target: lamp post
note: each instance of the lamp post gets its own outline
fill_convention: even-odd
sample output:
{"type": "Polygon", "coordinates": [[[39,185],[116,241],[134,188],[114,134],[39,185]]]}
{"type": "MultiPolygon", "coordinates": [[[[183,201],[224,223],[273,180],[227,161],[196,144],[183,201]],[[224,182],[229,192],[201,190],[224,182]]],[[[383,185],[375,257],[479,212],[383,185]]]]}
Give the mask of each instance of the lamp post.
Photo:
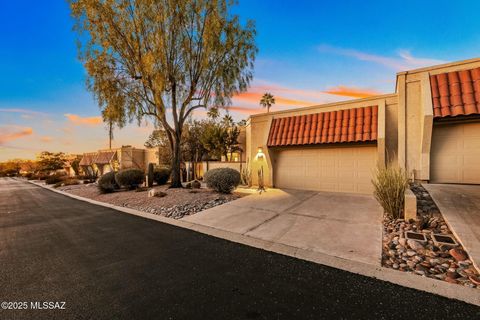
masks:
{"type": "MultiPolygon", "coordinates": [[[[259,170],[258,171],[258,187],[257,191],[261,194],[262,192],[266,192],[266,190],[264,184],[263,164],[261,164],[261,166],[259,170]]],[[[255,160],[259,161],[263,161],[265,157],[265,154],[263,153],[263,149],[262,147],[258,147],[256,157],[255,155],[255,160]]]]}

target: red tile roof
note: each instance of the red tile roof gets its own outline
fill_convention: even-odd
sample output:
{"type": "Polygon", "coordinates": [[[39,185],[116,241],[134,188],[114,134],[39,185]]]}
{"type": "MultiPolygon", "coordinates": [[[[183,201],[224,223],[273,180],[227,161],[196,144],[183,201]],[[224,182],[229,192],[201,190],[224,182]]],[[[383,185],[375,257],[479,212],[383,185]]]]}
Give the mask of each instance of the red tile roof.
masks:
{"type": "Polygon", "coordinates": [[[303,145],[331,143],[375,141],[377,137],[378,106],[368,106],[370,107],[358,108],[327,112],[273,119],[270,129],[267,145],[272,146],[303,145]]]}
{"type": "Polygon", "coordinates": [[[96,157],[96,153],[85,153],[79,163],[80,166],[89,166],[93,164],[94,164],[94,158],[96,157]]]}
{"type": "Polygon", "coordinates": [[[450,72],[430,76],[431,90],[432,94],[434,117],[436,118],[450,116],[480,114],[480,67],[474,69],[450,72]]]}

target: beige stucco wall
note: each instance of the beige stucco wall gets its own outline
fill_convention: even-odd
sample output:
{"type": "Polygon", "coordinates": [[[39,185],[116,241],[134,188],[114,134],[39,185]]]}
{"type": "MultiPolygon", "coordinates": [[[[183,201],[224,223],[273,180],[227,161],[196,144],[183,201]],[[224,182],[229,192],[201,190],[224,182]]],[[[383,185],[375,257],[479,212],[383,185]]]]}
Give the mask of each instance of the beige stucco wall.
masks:
{"type": "Polygon", "coordinates": [[[430,75],[473,68],[480,66],[480,59],[472,59],[468,60],[404,72],[397,73],[397,81],[398,105],[397,109],[398,127],[398,160],[400,165],[405,168],[413,179],[427,181],[430,179],[430,154],[432,137],[433,117],[433,112],[430,83],[430,75]]]}
{"type": "Polygon", "coordinates": [[[264,183],[269,187],[273,186],[273,168],[272,163],[274,163],[277,155],[275,150],[266,146],[271,123],[273,118],[278,118],[330,111],[364,107],[375,105],[379,105],[379,120],[378,155],[377,159],[382,165],[385,161],[385,155],[392,155],[397,153],[397,119],[398,115],[397,108],[398,103],[396,94],[387,94],[389,95],[376,96],[371,98],[359,99],[290,110],[266,113],[251,116],[247,123],[246,134],[246,157],[251,167],[253,184],[258,185],[258,170],[263,167],[264,177],[264,183]],[[257,158],[258,148],[262,148],[265,157],[257,158]]]}

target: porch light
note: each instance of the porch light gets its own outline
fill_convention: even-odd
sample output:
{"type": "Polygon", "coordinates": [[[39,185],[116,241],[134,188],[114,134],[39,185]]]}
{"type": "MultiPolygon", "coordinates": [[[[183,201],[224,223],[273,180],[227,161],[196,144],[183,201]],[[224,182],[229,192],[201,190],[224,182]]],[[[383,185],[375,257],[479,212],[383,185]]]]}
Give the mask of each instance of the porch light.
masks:
{"type": "Polygon", "coordinates": [[[263,148],[262,147],[258,147],[257,152],[255,159],[257,160],[262,159],[266,156],[265,155],[263,152],[263,148]]]}

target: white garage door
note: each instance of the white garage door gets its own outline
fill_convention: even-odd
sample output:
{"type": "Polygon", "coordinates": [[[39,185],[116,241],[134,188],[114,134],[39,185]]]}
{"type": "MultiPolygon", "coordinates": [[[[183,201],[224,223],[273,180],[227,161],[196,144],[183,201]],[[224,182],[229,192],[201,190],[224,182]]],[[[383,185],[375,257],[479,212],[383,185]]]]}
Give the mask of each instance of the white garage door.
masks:
{"type": "Polygon", "coordinates": [[[367,146],[328,147],[312,148],[299,148],[279,150],[276,157],[274,177],[275,181],[275,186],[279,188],[288,188],[309,190],[343,192],[360,193],[372,193],[373,187],[371,183],[372,173],[376,165],[376,156],[377,150],[376,146],[367,146]]]}
{"type": "Polygon", "coordinates": [[[431,167],[430,178],[432,182],[441,183],[455,183],[480,184],[480,123],[466,123],[460,124],[438,125],[434,126],[432,139],[431,162],[431,167]]]}

